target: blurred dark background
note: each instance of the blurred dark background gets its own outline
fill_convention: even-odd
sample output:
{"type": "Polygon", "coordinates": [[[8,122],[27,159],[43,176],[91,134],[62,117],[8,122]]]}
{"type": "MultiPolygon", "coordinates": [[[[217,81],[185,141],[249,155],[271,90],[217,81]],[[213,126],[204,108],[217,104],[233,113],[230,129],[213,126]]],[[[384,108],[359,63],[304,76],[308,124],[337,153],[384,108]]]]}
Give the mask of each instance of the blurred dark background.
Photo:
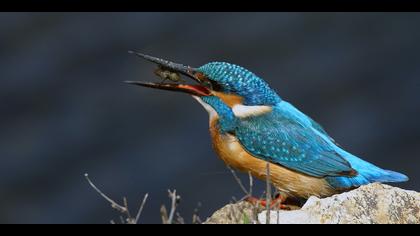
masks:
{"type": "Polygon", "coordinates": [[[0,223],[106,223],[119,216],[88,184],[83,175],[86,171],[98,187],[117,201],[126,195],[132,208],[137,208],[144,193],[149,192],[150,196],[141,219],[141,223],[160,223],[159,207],[162,203],[169,205],[167,188],[176,188],[183,198],[178,212],[190,223],[193,210],[201,201],[200,216],[204,218],[230,201],[232,197],[240,198],[242,194],[233,177],[212,151],[208,131],[208,115],[198,103],[186,95],[145,89],[124,84],[124,80],[157,80],[152,72],[154,66],[126,52],[132,49],[193,66],[199,66],[210,61],[226,61],[242,65],[264,78],[287,100],[320,123],[346,149],[382,167],[406,173],[412,180],[395,186],[420,191],[420,125],[419,121],[420,107],[420,14],[411,13],[164,13],[0,13],[0,161],[0,223]]]}

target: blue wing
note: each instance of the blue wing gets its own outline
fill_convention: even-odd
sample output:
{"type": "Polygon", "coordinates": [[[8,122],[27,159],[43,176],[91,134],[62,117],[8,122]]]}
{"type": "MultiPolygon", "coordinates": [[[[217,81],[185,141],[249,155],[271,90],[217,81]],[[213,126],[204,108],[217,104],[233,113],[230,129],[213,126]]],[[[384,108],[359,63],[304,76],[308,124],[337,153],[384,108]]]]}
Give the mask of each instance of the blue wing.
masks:
{"type": "Polygon", "coordinates": [[[283,102],[282,106],[276,108],[270,113],[238,120],[235,132],[237,137],[246,150],[258,158],[272,162],[302,173],[316,177],[335,176],[348,176],[356,173],[352,168],[348,161],[341,156],[336,150],[323,129],[313,121],[288,103],[283,102]]]}

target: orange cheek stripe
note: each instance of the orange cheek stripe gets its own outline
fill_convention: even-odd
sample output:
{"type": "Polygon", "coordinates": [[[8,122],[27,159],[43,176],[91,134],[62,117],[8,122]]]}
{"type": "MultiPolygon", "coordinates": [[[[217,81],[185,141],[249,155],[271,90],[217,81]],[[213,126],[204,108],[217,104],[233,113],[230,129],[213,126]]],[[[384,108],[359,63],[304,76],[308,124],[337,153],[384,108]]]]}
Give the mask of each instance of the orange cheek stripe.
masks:
{"type": "Polygon", "coordinates": [[[213,95],[217,96],[218,97],[226,104],[231,108],[235,105],[240,104],[242,104],[243,100],[243,98],[237,95],[230,94],[226,94],[221,92],[214,92],[213,90],[213,95]]]}

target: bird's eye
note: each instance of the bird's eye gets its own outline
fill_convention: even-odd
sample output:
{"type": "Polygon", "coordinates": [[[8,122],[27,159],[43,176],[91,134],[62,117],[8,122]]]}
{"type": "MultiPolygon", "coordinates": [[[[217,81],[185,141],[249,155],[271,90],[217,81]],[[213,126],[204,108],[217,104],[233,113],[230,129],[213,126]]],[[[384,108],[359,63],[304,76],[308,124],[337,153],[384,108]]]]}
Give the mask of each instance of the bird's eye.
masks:
{"type": "Polygon", "coordinates": [[[210,79],[205,75],[202,73],[199,72],[194,75],[201,81],[202,85],[203,85],[209,88],[214,91],[220,91],[222,90],[222,86],[218,83],[217,82],[210,79]]]}

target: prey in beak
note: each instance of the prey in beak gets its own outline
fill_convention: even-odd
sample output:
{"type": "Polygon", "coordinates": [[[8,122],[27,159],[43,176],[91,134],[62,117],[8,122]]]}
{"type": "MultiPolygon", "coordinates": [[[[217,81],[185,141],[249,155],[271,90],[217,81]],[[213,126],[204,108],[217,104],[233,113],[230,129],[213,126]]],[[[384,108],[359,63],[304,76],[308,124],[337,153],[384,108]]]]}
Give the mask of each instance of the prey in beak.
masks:
{"type": "Polygon", "coordinates": [[[211,91],[208,86],[210,83],[201,72],[199,72],[194,68],[162,59],[151,56],[137,52],[129,51],[129,53],[137,55],[139,57],[149,61],[156,64],[159,67],[155,70],[155,74],[159,76],[163,79],[160,83],[147,82],[141,81],[125,81],[125,83],[146,87],[164,90],[183,92],[191,95],[198,96],[207,96],[211,95],[211,91]],[[194,85],[190,84],[180,83],[178,82],[186,82],[180,78],[180,75],[183,75],[199,83],[194,85]],[[163,83],[168,80],[177,83],[163,83]]]}

